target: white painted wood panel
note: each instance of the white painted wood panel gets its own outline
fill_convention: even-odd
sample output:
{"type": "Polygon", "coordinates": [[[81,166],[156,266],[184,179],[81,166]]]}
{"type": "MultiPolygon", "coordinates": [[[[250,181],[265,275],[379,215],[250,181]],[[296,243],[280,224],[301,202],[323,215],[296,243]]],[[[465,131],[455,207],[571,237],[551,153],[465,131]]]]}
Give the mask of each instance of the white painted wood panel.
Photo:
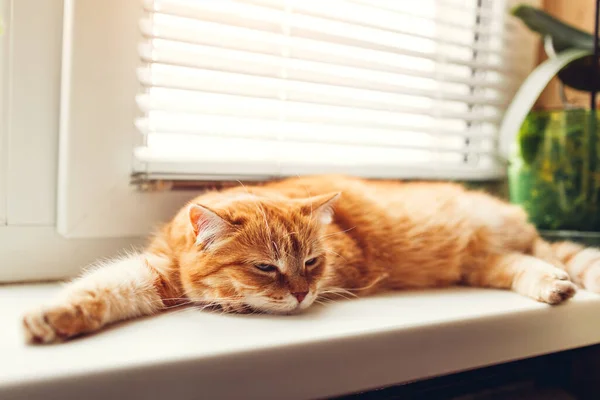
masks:
{"type": "Polygon", "coordinates": [[[143,12],[141,2],[116,0],[65,0],[65,10],[60,129],[57,227],[60,233],[68,237],[109,237],[145,235],[156,227],[157,223],[168,220],[178,208],[194,195],[193,193],[142,193],[129,184],[133,160],[133,148],[140,139],[134,130],[133,121],[138,112],[135,102],[138,86],[135,69],[139,64],[137,47],[141,34],[138,27],[138,21],[143,12]]]}
{"type": "Polygon", "coordinates": [[[71,278],[80,273],[83,268],[98,260],[115,256],[142,246],[145,242],[145,238],[68,239],[57,233],[54,226],[42,227],[23,226],[17,227],[5,226],[0,228],[0,283],[31,281],[41,281],[71,278]]]}
{"type": "Polygon", "coordinates": [[[55,224],[58,127],[61,49],[63,0],[12,0],[12,17],[10,27],[10,54],[8,70],[8,113],[6,122],[8,130],[7,163],[7,217],[9,225],[34,225],[55,224]]]}
{"type": "Polygon", "coordinates": [[[7,160],[7,148],[6,144],[7,136],[7,97],[8,78],[7,69],[9,57],[9,36],[6,32],[10,22],[10,0],[0,0],[0,33],[0,50],[0,226],[6,224],[6,182],[7,160]]]}

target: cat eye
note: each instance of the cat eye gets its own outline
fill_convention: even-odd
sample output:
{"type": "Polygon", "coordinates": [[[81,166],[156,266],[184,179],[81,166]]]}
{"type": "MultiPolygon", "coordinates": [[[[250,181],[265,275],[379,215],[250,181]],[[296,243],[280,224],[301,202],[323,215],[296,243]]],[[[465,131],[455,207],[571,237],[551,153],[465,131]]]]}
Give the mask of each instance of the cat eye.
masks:
{"type": "Polygon", "coordinates": [[[256,267],[256,268],[264,272],[273,272],[277,271],[277,267],[272,265],[266,264],[258,264],[254,266],[256,267]]]}
{"type": "Polygon", "coordinates": [[[312,258],[305,261],[305,266],[310,267],[310,266],[314,266],[317,262],[317,258],[315,257],[316,258],[312,258]]]}

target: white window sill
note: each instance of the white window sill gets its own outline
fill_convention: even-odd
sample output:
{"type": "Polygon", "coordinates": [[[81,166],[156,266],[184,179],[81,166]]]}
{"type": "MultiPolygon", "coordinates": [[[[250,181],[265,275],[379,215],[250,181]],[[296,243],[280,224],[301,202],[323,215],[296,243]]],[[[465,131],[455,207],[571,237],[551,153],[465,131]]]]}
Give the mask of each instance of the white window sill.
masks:
{"type": "Polygon", "coordinates": [[[53,346],[25,346],[21,340],[20,319],[23,311],[42,302],[58,289],[58,285],[0,286],[0,360],[0,399],[80,398],[93,399],[126,398],[171,398],[180,400],[196,398],[286,398],[320,398],[421,379],[592,344],[600,343],[600,296],[581,291],[569,304],[553,308],[505,291],[460,288],[418,292],[399,292],[375,297],[337,302],[324,307],[316,306],[301,316],[228,315],[190,310],[178,311],[127,323],[92,336],[53,346]]]}

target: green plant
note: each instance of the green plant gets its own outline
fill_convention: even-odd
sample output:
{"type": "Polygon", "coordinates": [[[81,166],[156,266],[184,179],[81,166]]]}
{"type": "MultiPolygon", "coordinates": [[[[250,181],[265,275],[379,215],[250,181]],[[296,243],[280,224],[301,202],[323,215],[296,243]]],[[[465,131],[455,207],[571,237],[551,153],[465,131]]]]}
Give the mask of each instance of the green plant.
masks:
{"type": "Polygon", "coordinates": [[[539,65],[526,79],[506,111],[500,130],[500,149],[503,156],[511,160],[509,168],[509,183],[511,200],[522,205],[539,228],[555,230],[562,229],[600,231],[600,172],[597,159],[600,154],[599,125],[596,109],[596,92],[598,88],[598,22],[595,36],[568,25],[540,10],[521,4],[512,10],[512,14],[519,18],[532,30],[543,36],[549,59],[539,65]],[[564,110],[552,111],[531,111],[538,97],[550,81],[557,75],[562,85],[590,92],[590,110],[578,109],[566,105],[564,110]]]}
{"type": "Polygon", "coordinates": [[[520,129],[517,153],[511,159],[509,170],[510,197],[512,201],[521,205],[527,210],[531,220],[541,229],[555,230],[560,229],[596,231],[600,230],[600,187],[596,184],[590,184],[588,180],[590,176],[594,181],[599,175],[599,171],[593,170],[587,165],[588,153],[587,139],[598,132],[589,132],[590,111],[582,109],[568,109],[566,110],[540,111],[529,114],[520,129]],[[583,196],[587,192],[590,196],[583,196]]]}

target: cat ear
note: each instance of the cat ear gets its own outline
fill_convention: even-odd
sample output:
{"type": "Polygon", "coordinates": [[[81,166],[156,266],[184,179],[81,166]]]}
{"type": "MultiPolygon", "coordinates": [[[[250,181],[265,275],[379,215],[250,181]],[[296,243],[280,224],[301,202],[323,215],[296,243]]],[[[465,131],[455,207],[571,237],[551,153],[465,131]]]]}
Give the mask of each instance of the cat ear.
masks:
{"type": "Polygon", "coordinates": [[[323,224],[330,224],[333,219],[334,207],[339,198],[342,193],[339,192],[316,196],[307,199],[307,203],[303,207],[304,212],[309,214],[318,219],[319,222],[323,224]]]}
{"type": "Polygon", "coordinates": [[[189,217],[196,239],[195,245],[205,244],[205,246],[210,244],[226,232],[228,225],[226,221],[215,212],[204,206],[197,204],[192,204],[189,208],[189,217]]]}

